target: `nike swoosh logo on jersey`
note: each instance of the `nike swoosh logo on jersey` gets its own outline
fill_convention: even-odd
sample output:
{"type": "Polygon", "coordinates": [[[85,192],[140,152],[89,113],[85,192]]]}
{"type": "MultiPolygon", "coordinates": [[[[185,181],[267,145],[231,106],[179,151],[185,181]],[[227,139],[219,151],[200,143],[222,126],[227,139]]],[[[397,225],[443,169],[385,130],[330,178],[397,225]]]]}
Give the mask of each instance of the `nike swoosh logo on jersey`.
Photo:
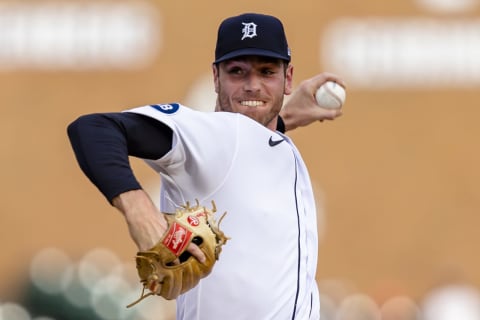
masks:
{"type": "Polygon", "coordinates": [[[272,135],[269,139],[269,146],[273,147],[279,144],[285,140],[283,138],[279,140],[273,140],[273,139],[272,135]]]}

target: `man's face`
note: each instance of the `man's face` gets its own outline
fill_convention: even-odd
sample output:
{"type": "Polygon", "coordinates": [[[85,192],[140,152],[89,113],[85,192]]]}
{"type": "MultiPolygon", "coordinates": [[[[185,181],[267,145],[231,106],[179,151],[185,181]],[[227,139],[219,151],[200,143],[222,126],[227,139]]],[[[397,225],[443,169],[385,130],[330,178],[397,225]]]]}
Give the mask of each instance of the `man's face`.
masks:
{"type": "Polygon", "coordinates": [[[239,113],[243,114],[270,128],[270,129],[275,130],[277,116],[282,107],[284,95],[291,94],[293,68],[291,65],[285,66],[282,60],[267,58],[256,56],[245,56],[222,62],[218,65],[218,69],[214,64],[213,68],[215,88],[217,95],[217,103],[216,110],[239,113]]]}

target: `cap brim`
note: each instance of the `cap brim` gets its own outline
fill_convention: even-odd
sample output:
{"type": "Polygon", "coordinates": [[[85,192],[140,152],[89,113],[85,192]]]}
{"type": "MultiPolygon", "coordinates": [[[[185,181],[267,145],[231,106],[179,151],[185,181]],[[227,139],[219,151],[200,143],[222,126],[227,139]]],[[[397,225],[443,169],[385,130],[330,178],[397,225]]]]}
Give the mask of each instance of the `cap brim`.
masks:
{"type": "Polygon", "coordinates": [[[289,61],[292,59],[288,56],[286,56],[272,51],[259,49],[257,48],[245,48],[243,49],[237,50],[230,52],[215,60],[214,63],[219,63],[224,61],[242,56],[261,56],[265,57],[276,58],[290,62],[289,61]]]}

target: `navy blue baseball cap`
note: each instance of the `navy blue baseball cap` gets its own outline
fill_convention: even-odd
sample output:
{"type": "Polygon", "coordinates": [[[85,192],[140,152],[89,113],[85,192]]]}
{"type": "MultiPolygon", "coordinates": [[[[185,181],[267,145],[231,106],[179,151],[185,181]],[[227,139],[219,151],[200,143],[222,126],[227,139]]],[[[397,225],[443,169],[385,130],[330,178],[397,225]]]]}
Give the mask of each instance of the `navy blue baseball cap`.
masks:
{"type": "Polygon", "coordinates": [[[282,22],[278,18],[268,15],[253,13],[247,13],[225,19],[219,26],[217,41],[215,52],[215,59],[214,63],[217,63],[240,56],[253,55],[277,58],[284,60],[288,62],[291,60],[290,51],[282,22]]]}

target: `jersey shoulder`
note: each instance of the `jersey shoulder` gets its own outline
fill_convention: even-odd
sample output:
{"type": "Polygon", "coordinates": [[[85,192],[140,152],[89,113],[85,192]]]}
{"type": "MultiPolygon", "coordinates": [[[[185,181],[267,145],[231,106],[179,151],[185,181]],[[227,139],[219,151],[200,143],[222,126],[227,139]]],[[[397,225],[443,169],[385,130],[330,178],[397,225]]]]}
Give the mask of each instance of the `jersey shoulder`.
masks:
{"type": "Polygon", "coordinates": [[[211,132],[216,131],[231,131],[239,126],[244,127],[261,127],[260,131],[265,128],[253,120],[239,113],[206,111],[199,111],[179,103],[164,103],[162,104],[153,104],[134,108],[123,111],[126,112],[131,112],[146,115],[164,123],[175,131],[184,128],[190,128],[199,127],[200,129],[207,130],[211,132]]]}

